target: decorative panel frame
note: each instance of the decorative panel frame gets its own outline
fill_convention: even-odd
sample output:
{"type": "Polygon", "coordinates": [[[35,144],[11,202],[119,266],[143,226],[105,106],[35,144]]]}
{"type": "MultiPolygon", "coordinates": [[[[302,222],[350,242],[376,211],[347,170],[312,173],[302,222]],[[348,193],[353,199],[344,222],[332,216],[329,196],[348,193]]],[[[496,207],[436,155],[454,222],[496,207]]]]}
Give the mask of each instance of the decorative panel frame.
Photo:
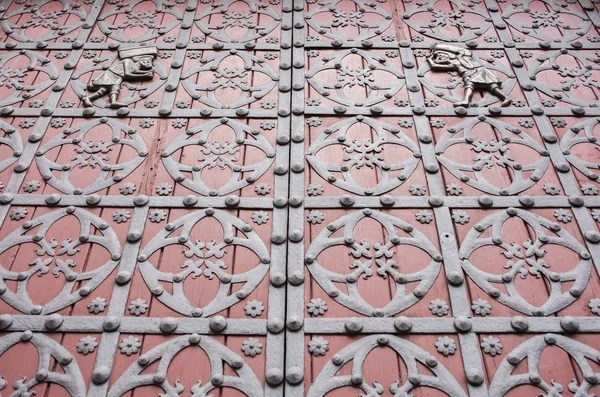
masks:
{"type": "MultiPolygon", "coordinates": [[[[37,11],[26,1],[0,1],[0,68],[4,99],[0,100],[0,143],[4,146],[0,163],[0,254],[19,244],[36,243],[45,254],[78,249],[91,242],[108,248],[110,259],[89,273],[61,259],[51,273],[65,278],[64,291],[44,305],[34,305],[26,287],[34,275],[49,272],[42,260],[20,272],[1,269],[0,357],[21,342],[31,342],[42,358],[33,378],[14,385],[21,392],[64,389],[72,396],[121,396],[136,387],[153,387],[156,393],[203,395],[221,387],[259,396],[323,396],[326,392],[404,395],[419,387],[431,387],[450,396],[502,397],[513,387],[526,384],[529,392],[591,394],[600,382],[597,336],[600,331],[598,302],[600,259],[598,163],[589,152],[599,149],[596,136],[600,19],[597,2],[547,0],[514,2],[484,1],[241,0],[248,13],[226,12],[236,1],[149,1],[156,10],[135,11],[144,1],[118,5],[112,1],[37,0],[37,11]],[[462,92],[456,79],[430,70],[424,58],[435,41],[471,49],[477,58],[506,81],[501,88],[514,100],[512,106],[501,108],[493,96],[476,97],[479,107],[453,107],[462,92]],[[157,46],[156,75],[150,83],[126,87],[121,95],[128,107],[109,109],[100,101],[88,109],[78,105],[90,75],[112,64],[119,50],[143,43],[157,46]],[[256,273],[229,277],[217,263],[203,273],[196,262],[180,272],[156,270],[151,255],[170,243],[218,260],[225,246],[244,246],[260,258],[256,273]],[[202,307],[187,299],[181,280],[203,274],[223,286],[243,282],[261,290],[267,313],[244,317],[240,306],[253,291],[220,292],[219,300],[202,307]],[[527,377],[511,375],[525,358],[538,365],[545,349],[559,348],[573,363],[573,382],[553,381],[537,365],[526,369],[527,377]],[[169,366],[198,346],[207,355],[205,379],[185,386],[171,377],[169,366]],[[350,274],[329,274],[317,258],[322,251],[345,246],[359,263],[350,274]],[[192,239],[186,227],[207,217],[231,228],[220,246],[192,239]],[[426,247],[428,267],[418,274],[403,272],[391,258],[407,245],[426,247]],[[490,276],[467,259],[481,247],[499,249],[511,265],[490,276]],[[69,215],[77,216],[83,227],[75,239],[53,242],[43,226],[69,215]],[[397,376],[384,385],[366,355],[384,345],[397,363],[397,376]],[[362,219],[380,223],[386,242],[366,247],[353,233],[362,219]],[[398,296],[383,306],[360,294],[373,279],[384,280],[398,296]],[[546,280],[547,302],[527,302],[525,278],[546,280]],[[327,163],[317,153],[336,145],[358,155],[342,164],[327,163]],[[183,161],[197,144],[218,159],[195,168],[183,161]],[[524,232],[511,231],[510,237],[532,236],[532,241],[504,241],[501,225],[521,218],[524,232]],[[137,318],[130,306],[141,290],[157,303],[137,318]],[[209,134],[230,127],[234,138],[226,148],[210,144],[209,134]],[[385,146],[401,146],[412,153],[405,162],[390,162],[385,146]],[[84,301],[100,292],[109,298],[101,312],[93,314],[84,301]],[[348,142],[357,126],[372,130],[370,142],[348,142]],[[81,187],[68,182],[78,167],[91,175],[81,187]],[[202,181],[205,169],[229,169],[227,177],[202,181]],[[557,260],[576,258],[575,270],[555,271],[557,260]],[[455,149],[473,164],[461,164],[445,155],[455,149]],[[129,160],[109,165],[110,153],[131,154],[129,160]],[[231,27],[257,31],[236,38],[227,35],[231,27]],[[243,92],[237,99],[217,94],[221,88],[243,92]],[[233,57],[242,67],[233,71],[220,65],[233,57]],[[26,30],[41,26],[50,30],[31,38],[26,30]],[[48,370],[51,356],[66,374],[48,370]],[[207,71],[215,76],[210,87],[199,76],[207,71]],[[388,182],[365,187],[370,175],[388,182]],[[127,29],[146,29],[134,38],[126,36],[127,29]],[[26,70],[8,68],[18,57],[26,70]],[[347,363],[354,367],[348,374],[336,376],[347,363]],[[355,167],[369,172],[354,180],[355,167]],[[58,4],[57,15],[41,12],[58,4]],[[234,153],[243,153],[241,164],[234,164],[234,153]],[[106,136],[100,143],[88,137],[94,134],[106,136]],[[498,139],[476,137],[482,131],[498,139]],[[175,241],[172,230],[184,230],[175,241]],[[18,294],[7,291],[18,284],[18,294]]],[[[0,377],[0,391],[12,388],[0,377]]]]}

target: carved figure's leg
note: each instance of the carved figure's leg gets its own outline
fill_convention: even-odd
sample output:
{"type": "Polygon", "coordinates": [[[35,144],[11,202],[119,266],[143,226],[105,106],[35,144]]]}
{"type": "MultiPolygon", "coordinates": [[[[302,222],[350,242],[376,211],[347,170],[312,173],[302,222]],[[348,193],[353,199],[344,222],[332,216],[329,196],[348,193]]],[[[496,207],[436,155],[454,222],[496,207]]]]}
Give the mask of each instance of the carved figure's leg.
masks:
{"type": "Polygon", "coordinates": [[[92,101],[106,95],[107,91],[106,88],[102,87],[95,92],[88,96],[86,96],[81,99],[84,106],[85,107],[91,107],[93,106],[92,101]]]}
{"type": "Polygon", "coordinates": [[[508,106],[511,104],[512,100],[505,95],[500,89],[498,86],[493,86],[490,91],[492,94],[496,96],[502,100],[501,106],[504,107],[508,106]]]}
{"type": "Polygon", "coordinates": [[[123,103],[121,103],[117,101],[118,95],[120,91],[120,85],[113,85],[109,94],[109,107],[112,108],[116,108],[127,107],[127,105],[123,103]]]}
{"type": "Polygon", "coordinates": [[[473,93],[474,92],[472,87],[466,87],[465,90],[465,95],[463,100],[459,102],[456,102],[452,105],[455,107],[468,107],[470,104],[472,99],[473,93]]]}

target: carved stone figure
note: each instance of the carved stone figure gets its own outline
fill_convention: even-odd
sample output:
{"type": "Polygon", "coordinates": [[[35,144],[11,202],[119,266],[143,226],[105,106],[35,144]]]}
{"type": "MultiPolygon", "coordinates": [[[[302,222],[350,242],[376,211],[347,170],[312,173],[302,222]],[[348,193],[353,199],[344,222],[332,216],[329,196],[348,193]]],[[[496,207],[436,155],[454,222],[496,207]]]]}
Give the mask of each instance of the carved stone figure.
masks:
{"type": "Polygon", "coordinates": [[[454,103],[455,107],[471,105],[472,97],[475,89],[481,89],[489,92],[498,97],[502,101],[501,106],[505,107],[511,105],[511,100],[500,89],[502,81],[473,58],[473,53],[469,50],[444,44],[435,44],[432,48],[431,53],[427,59],[431,68],[435,70],[444,70],[457,72],[463,79],[465,90],[464,100],[454,103]]]}
{"type": "Polygon", "coordinates": [[[157,55],[157,47],[139,47],[137,48],[131,48],[119,51],[119,58],[122,60],[113,65],[99,76],[91,81],[86,90],[94,93],[82,98],[83,105],[86,107],[93,107],[92,101],[109,94],[109,106],[112,108],[126,107],[128,105],[117,101],[121,87],[124,82],[130,82],[150,80],[154,77],[154,67],[153,62],[157,55]]]}

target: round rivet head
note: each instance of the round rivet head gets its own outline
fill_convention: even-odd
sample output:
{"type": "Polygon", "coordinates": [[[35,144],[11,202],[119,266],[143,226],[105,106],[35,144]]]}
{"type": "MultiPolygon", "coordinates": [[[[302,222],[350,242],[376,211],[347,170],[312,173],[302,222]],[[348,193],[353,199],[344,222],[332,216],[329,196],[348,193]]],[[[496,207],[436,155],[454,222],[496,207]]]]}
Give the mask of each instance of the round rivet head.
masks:
{"type": "Polygon", "coordinates": [[[108,366],[99,366],[93,371],[92,375],[92,379],[93,383],[97,384],[101,384],[107,382],[110,376],[111,370],[108,366]]]}
{"type": "Polygon", "coordinates": [[[200,343],[201,340],[201,336],[199,334],[193,333],[188,338],[189,343],[192,344],[196,344],[200,343]]]}
{"type": "Polygon", "coordinates": [[[222,332],[227,326],[227,319],[224,317],[219,315],[212,318],[211,319],[209,325],[210,329],[214,332],[222,332]]]}
{"type": "Polygon", "coordinates": [[[424,143],[431,143],[432,141],[432,136],[429,134],[422,134],[419,136],[419,140],[424,143]]]}
{"type": "Polygon", "coordinates": [[[281,369],[277,368],[269,368],[266,372],[266,381],[269,385],[273,386],[277,386],[283,382],[283,373],[281,369]]]}
{"type": "Polygon", "coordinates": [[[408,317],[402,316],[398,316],[394,321],[394,327],[400,332],[409,332],[412,328],[412,322],[408,317]]]}
{"type": "Polygon", "coordinates": [[[534,384],[540,384],[542,380],[540,376],[535,374],[531,374],[530,376],[529,374],[529,380],[534,384]]]}
{"type": "Polygon", "coordinates": [[[133,198],[135,199],[133,201],[134,205],[139,207],[147,205],[149,201],[149,197],[146,195],[139,195],[133,198]]]}
{"type": "Polygon", "coordinates": [[[507,361],[512,365],[517,365],[521,360],[520,361],[519,357],[512,355],[509,354],[507,357],[507,361]]]}
{"type": "Polygon", "coordinates": [[[410,375],[408,379],[409,383],[416,386],[421,384],[421,379],[419,375],[410,375]]]}
{"type": "Polygon", "coordinates": [[[286,241],[286,237],[285,234],[281,233],[273,233],[271,237],[271,242],[275,244],[282,244],[286,241]]]}
{"type": "Polygon", "coordinates": [[[564,162],[560,162],[555,165],[555,169],[560,172],[563,173],[567,173],[570,169],[569,165],[564,162]]]}
{"type": "Polygon", "coordinates": [[[63,321],[63,317],[59,314],[55,313],[48,316],[45,321],[44,324],[47,329],[54,330],[58,328],[62,325],[63,321]]]}
{"type": "Polygon", "coordinates": [[[127,234],[127,241],[131,243],[134,243],[140,240],[142,236],[142,233],[138,230],[133,230],[127,234]]]}
{"type": "Polygon", "coordinates": [[[23,341],[27,341],[31,340],[33,336],[33,332],[30,330],[25,330],[20,336],[20,340],[23,341]]]}
{"type": "Polygon", "coordinates": [[[395,203],[395,199],[390,195],[384,195],[380,197],[380,201],[382,205],[387,206],[391,206],[395,203]]]}
{"type": "Polygon", "coordinates": [[[484,383],[484,375],[482,371],[478,369],[474,368],[468,368],[466,372],[466,375],[468,383],[474,386],[478,386],[484,383]]]}
{"type": "Polygon", "coordinates": [[[344,360],[343,359],[340,355],[336,354],[332,357],[332,362],[333,364],[338,366],[342,364],[343,364],[344,360]]]}
{"type": "Polygon", "coordinates": [[[439,207],[443,205],[444,203],[443,199],[440,197],[430,197],[428,200],[429,204],[433,207],[439,207]]]}
{"type": "Polygon", "coordinates": [[[100,196],[96,194],[92,194],[86,198],[86,204],[91,206],[99,204],[101,200],[101,198],[100,196]]]}
{"type": "Polygon", "coordinates": [[[158,373],[153,376],[153,382],[156,384],[161,384],[166,381],[166,377],[164,374],[158,373]]]}
{"type": "Polygon", "coordinates": [[[343,206],[350,206],[354,205],[355,201],[353,197],[348,195],[343,195],[339,200],[340,204],[343,206]]]}
{"type": "Polygon", "coordinates": [[[238,206],[240,202],[240,198],[239,197],[235,195],[232,195],[225,198],[225,205],[229,207],[234,207],[238,206]]]}
{"type": "Polygon", "coordinates": [[[481,196],[478,198],[478,202],[480,206],[485,207],[491,207],[493,204],[493,200],[491,197],[487,196],[481,196]]]}
{"type": "Polygon", "coordinates": [[[571,287],[569,290],[569,292],[572,296],[576,297],[580,297],[583,293],[584,291],[580,288],[575,287],[571,287]]]}
{"type": "Polygon", "coordinates": [[[13,321],[13,317],[11,315],[7,314],[4,314],[0,315],[0,330],[3,330],[7,328],[11,325],[13,321]]]}
{"type": "Polygon", "coordinates": [[[575,207],[579,207],[583,206],[584,202],[583,198],[578,196],[570,196],[568,199],[569,203],[573,206],[575,207]]]}
{"type": "Polygon", "coordinates": [[[277,287],[280,287],[284,285],[286,281],[286,277],[284,273],[275,271],[277,272],[273,272],[270,276],[270,280],[271,284],[277,287]]]}
{"type": "Polygon", "coordinates": [[[511,320],[511,326],[515,331],[520,332],[524,332],[528,330],[529,326],[528,320],[525,318],[521,316],[514,316],[511,320]]]}
{"type": "Polygon", "coordinates": [[[46,204],[51,205],[55,205],[59,203],[61,199],[61,196],[57,194],[53,194],[45,198],[45,200],[46,204]]]}
{"type": "Polygon", "coordinates": [[[591,230],[586,232],[585,231],[584,237],[585,235],[585,239],[591,243],[596,244],[600,243],[600,233],[591,230]]]}
{"type": "Polygon", "coordinates": [[[168,318],[163,318],[160,322],[159,327],[162,332],[166,333],[170,333],[174,331],[177,328],[178,324],[176,319],[175,318],[167,317],[168,318]]]}
{"type": "Polygon", "coordinates": [[[359,374],[353,374],[351,377],[351,382],[355,385],[362,385],[364,381],[364,378],[359,374]]]}
{"type": "Polygon", "coordinates": [[[345,323],[345,327],[348,332],[356,333],[361,331],[363,329],[363,325],[359,318],[353,318],[348,320],[345,323]]]}
{"type": "Polygon", "coordinates": [[[576,332],[579,328],[579,323],[574,317],[570,316],[565,316],[560,319],[560,324],[563,329],[568,332],[576,332]]]}
{"type": "Polygon", "coordinates": [[[434,357],[433,356],[426,359],[426,365],[429,367],[433,367],[437,366],[438,362],[438,360],[434,357]]]}
{"type": "Polygon", "coordinates": [[[198,202],[198,198],[194,195],[188,195],[183,198],[183,204],[186,206],[192,206],[194,205],[198,202]]]}
{"type": "Polygon", "coordinates": [[[217,386],[221,385],[223,383],[224,379],[223,375],[219,374],[218,374],[211,376],[210,381],[212,385],[217,386]]]}
{"type": "Polygon", "coordinates": [[[14,197],[13,195],[9,193],[5,193],[5,194],[0,195],[0,204],[4,205],[8,204],[13,201],[14,197]]]}
{"type": "Polygon", "coordinates": [[[124,285],[128,283],[131,279],[132,275],[131,276],[131,272],[127,271],[124,270],[117,273],[115,280],[118,285],[124,285]]]}
{"type": "Polygon", "coordinates": [[[461,273],[457,271],[451,271],[447,273],[447,278],[450,284],[454,286],[460,286],[464,281],[464,279],[461,273]]]}
{"type": "Polygon", "coordinates": [[[519,203],[524,207],[531,207],[535,204],[535,200],[531,197],[527,196],[521,196],[519,199],[519,203]]]}
{"type": "Polygon", "coordinates": [[[556,342],[556,336],[552,334],[548,334],[544,335],[544,340],[549,344],[555,344],[556,342]]]}
{"type": "Polygon", "coordinates": [[[297,316],[292,316],[288,318],[287,323],[287,328],[293,331],[297,331],[301,329],[303,325],[303,319],[297,316]]]}
{"type": "Polygon", "coordinates": [[[104,320],[102,325],[104,330],[107,331],[113,331],[117,330],[120,326],[120,319],[114,316],[107,316],[104,320]]]}
{"type": "Polygon", "coordinates": [[[272,333],[278,333],[282,331],[284,327],[284,324],[282,320],[277,318],[273,318],[275,319],[269,319],[267,323],[267,329],[272,333]]]}
{"type": "Polygon", "coordinates": [[[593,374],[589,374],[584,376],[585,380],[589,383],[593,385],[599,384],[600,383],[600,379],[597,375],[593,374]]]}
{"type": "Polygon", "coordinates": [[[78,292],[80,295],[81,296],[88,296],[91,291],[90,287],[86,286],[85,286],[81,288],[80,288],[78,292]]]}
{"type": "Polygon", "coordinates": [[[303,202],[303,198],[300,196],[297,195],[293,195],[289,198],[288,202],[290,206],[295,207],[299,207],[303,202]]]}
{"type": "Polygon", "coordinates": [[[304,276],[303,272],[299,271],[295,271],[297,272],[293,272],[288,278],[290,284],[295,285],[297,286],[302,284],[304,281],[304,276]]]}
{"type": "Polygon", "coordinates": [[[459,116],[465,116],[468,114],[468,110],[466,108],[462,107],[455,107],[454,109],[454,113],[459,116]]]}
{"type": "Polygon", "coordinates": [[[470,331],[472,327],[472,323],[470,319],[465,316],[459,316],[454,319],[454,327],[460,332],[466,332],[470,331]]]}

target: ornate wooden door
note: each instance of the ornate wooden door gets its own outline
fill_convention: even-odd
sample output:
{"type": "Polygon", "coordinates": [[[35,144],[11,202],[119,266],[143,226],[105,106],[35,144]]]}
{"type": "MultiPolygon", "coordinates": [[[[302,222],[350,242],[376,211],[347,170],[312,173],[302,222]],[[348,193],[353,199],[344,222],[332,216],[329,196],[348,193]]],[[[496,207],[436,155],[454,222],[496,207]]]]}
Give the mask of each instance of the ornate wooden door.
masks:
{"type": "Polygon", "coordinates": [[[384,396],[407,397],[595,396],[600,390],[600,232],[599,170],[600,166],[600,17],[597,0],[105,0],[1,0],[0,5],[0,361],[0,395],[20,397],[270,396],[384,396]]]}

